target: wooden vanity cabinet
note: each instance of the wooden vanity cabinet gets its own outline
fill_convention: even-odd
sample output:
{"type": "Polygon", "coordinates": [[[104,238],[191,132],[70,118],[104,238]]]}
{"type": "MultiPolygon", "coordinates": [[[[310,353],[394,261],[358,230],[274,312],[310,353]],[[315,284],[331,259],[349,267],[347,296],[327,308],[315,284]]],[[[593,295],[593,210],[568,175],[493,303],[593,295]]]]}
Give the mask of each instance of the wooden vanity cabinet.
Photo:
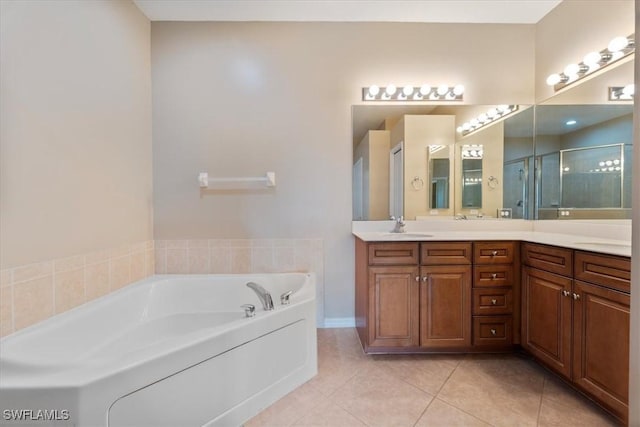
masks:
{"type": "Polygon", "coordinates": [[[539,360],[593,398],[625,423],[628,416],[628,378],[629,352],[630,258],[586,252],[529,243],[523,243],[522,250],[523,258],[522,279],[523,303],[522,346],[539,360]]]}
{"type": "Polygon", "coordinates": [[[420,300],[420,346],[425,349],[455,350],[462,349],[468,349],[471,345],[471,324],[472,244],[468,242],[430,242],[421,244],[421,262],[420,273],[421,277],[420,300]]]}

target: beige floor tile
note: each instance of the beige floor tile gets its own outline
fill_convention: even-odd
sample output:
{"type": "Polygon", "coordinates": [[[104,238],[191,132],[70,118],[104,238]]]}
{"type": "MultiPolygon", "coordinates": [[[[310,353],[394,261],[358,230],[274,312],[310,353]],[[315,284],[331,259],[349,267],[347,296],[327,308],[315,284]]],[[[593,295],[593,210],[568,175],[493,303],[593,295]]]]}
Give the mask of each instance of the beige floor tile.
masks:
{"type": "Polygon", "coordinates": [[[328,402],[327,398],[317,391],[313,385],[306,383],[279,400],[243,425],[246,427],[284,427],[289,426],[297,420],[310,413],[314,408],[323,403],[328,402]]]}
{"type": "Polygon", "coordinates": [[[293,426],[298,427],[321,427],[366,427],[366,425],[349,413],[334,403],[328,401],[319,405],[313,409],[307,414],[300,419],[294,422],[293,426]]]}
{"type": "Polygon", "coordinates": [[[598,427],[615,426],[620,425],[614,419],[594,405],[585,400],[567,406],[557,401],[551,400],[545,398],[542,401],[538,426],[543,427],[569,427],[573,426],[580,427],[598,427]]]}
{"type": "Polygon", "coordinates": [[[527,360],[512,356],[494,356],[470,357],[461,363],[439,393],[438,397],[448,403],[464,411],[496,426],[536,426],[544,382],[544,373],[534,366],[527,360]]]}
{"type": "Polygon", "coordinates": [[[382,426],[386,427],[399,426],[412,426],[419,418],[433,397],[425,392],[398,379],[378,367],[371,367],[358,373],[342,387],[331,396],[331,400],[370,426],[382,426]]]}
{"type": "Polygon", "coordinates": [[[436,395],[463,358],[463,356],[447,355],[448,356],[436,355],[386,355],[376,357],[376,361],[380,364],[382,369],[386,370],[390,374],[433,395],[436,395]]]}
{"type": "Polygon", "coordinates": [[[445,427],[490,427],[490,425],[477,418],[438,399],[434,399],[418,422],[414,427],[426,427],[430,426],[445,427]]]}

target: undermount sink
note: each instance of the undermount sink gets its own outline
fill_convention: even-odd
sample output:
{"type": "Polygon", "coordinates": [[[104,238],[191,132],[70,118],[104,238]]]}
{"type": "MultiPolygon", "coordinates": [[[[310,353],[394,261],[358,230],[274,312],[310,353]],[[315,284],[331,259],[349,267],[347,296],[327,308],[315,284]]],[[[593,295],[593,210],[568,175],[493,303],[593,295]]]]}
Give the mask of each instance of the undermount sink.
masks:
{"type": "Polygon", "coordinates": [[[605,242],[596,242],[583,241],[579,242],[574,242],[575,244],[582,245],[589,245],[596,246],[609,247],[626,248],[630,248],[632,244],[624,243],[617,243],[613,242],[609,243],[605,242]]]}
{"type": "Polygon", "coordinates": [[[402,238],[426,238],[433,237],[433,235],[431,234],[420,232],[407,232],[401,233],[387,232],[389,233],[384,233],[384,236],[402,238]]]}

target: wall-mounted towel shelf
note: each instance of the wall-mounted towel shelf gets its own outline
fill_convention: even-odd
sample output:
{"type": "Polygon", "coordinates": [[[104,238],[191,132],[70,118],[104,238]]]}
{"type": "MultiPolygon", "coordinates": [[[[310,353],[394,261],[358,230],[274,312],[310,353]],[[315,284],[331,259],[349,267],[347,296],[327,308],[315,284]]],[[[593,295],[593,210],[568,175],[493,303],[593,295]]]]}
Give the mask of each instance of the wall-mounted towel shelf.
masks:
{"type": "Polygon", "coordinates": [[[217,184],[224,184],[227,188],[236,184],[244,185],[245,184],[258,183],[256,184],[263,183],[267,187],[275,187],[275,172],[267,172],[265,176],[259,177],[224,177],[210,178],[207,172],[201,172],[198,177],[199,184],[201,188],[208,188],[214,186],[217,184]]]}

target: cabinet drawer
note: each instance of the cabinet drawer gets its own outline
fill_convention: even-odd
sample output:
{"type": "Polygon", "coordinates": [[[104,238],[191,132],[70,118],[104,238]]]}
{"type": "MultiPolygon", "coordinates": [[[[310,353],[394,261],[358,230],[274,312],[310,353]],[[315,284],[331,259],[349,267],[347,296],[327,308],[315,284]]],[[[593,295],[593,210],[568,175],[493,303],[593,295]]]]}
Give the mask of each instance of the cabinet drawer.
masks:
{"type": "Polygon", "coordinates": [[[368,261],[370,265],[401,265],[418,264],[418,257],[419,243],[393,243],[375,243],[369,245],[368,254],[368,261]]]}
{"type": "Polygon", "coordinates": [[[474,268],[474,287],[486,287],[509,286],[513,286],[514,274],[513,265],[476,265],[474,268]]]}
{"type": "Polygon", "coordinates": [[[473,315],[486,315],[509,314],[513,313],[513,291],[511,287],[507,288],[481,289],[473,289],[473,315]]]}
{"type": "Polygon", "coordinates": [[[513,262],[514,256],[514,252],[516,247],[515,243],[510,241],[507,242],[503,241],[489,241],[485,242],[474,242],[474,263],[479,264],[507,264],[513,262]]]}
{"type": "Polygon", "coordinates": [[[576,279],[601,285],[625,292],[630,293],[630,288],[631,263],[629,258],[610,255],[606,255],[579,251],[575,251],[575,277],[576,279]]]}
{"type": "Polygon", "coordinates": [[[512,316],[473,316],[473,344],[476,346],[489,346],[504,347],[512,345],[512,316]]]}
{"type": "Polygon", "coordinates": [[[471,264],[472,254],[472,247],[471,242],[429,242],[421,244],[421,256],[420,261],[422,265],[452,265],[471,264]]]}
{"type": "Polygon", "coordinates": [[[573,275],[573,251],[570,249],[556,247],[531,243],[524,243],[522,246],[522,258],[523,264],[538,268],[542,270],[569,277],[573,275]]]}

